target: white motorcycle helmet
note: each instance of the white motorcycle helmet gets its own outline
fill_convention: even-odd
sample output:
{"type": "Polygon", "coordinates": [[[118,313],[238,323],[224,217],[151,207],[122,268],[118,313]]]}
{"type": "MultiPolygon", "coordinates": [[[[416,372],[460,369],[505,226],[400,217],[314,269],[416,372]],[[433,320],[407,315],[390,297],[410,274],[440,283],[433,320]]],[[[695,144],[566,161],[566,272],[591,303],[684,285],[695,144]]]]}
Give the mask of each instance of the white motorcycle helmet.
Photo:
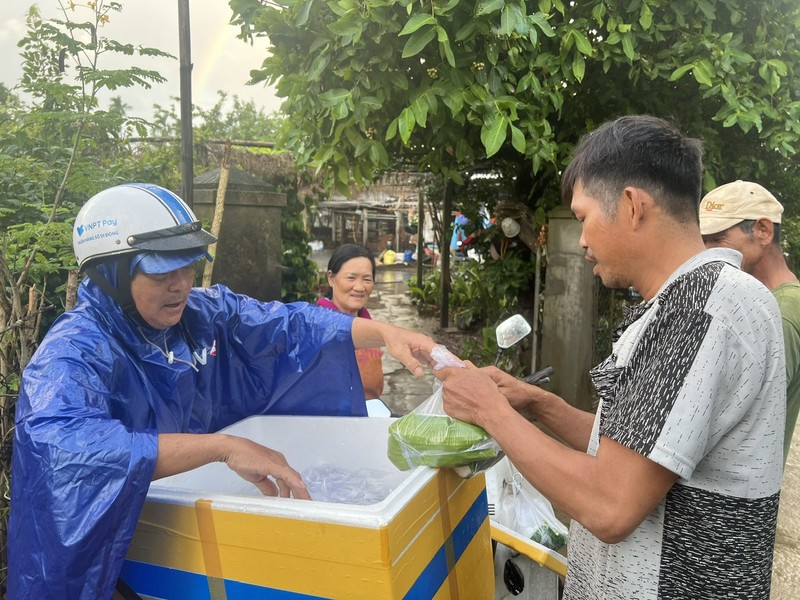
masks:
{"type": "Polygon", "coordinates": [[[88,200],[78,213],[73,229],[73,248],[80,269],[112,257],[146,251],[165,252],[204,248],[217,240],[213,235],[203,230],[200,222],[183,200],[167,189],[151,184],[134,183],[116,186],[100,192],[88,200]]]}
{"type": "Polygon", "coordinates": [[[116,186],[100,192],[88,200],[78,213],[73,229],[73,248],[80,269],[123,309],[126,314],[136,317],[137,312],[130,288],[133,266],[148,273],[162,273],[179,268],[204,256],[211,261],[207,251],[208,245],[216,241],[216,237],[203,230],[200,222],[186,204],[174,193],[157,185],[136,183],[116,186]],[[116,277],[109,277],[108,270],[99,268],[102,263],[116,263],[116,277]],[[147,270],[146,263],[154,268],[147,270]]]}

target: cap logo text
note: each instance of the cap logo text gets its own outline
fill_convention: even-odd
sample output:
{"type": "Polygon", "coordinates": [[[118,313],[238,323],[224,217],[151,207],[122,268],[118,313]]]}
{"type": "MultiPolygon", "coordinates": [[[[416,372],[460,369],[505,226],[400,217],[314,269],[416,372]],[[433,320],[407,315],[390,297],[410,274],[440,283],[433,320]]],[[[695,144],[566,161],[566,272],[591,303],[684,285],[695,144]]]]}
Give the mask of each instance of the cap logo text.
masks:
{"type": "Polygon", "coordinates": [[[725,205],[726,204],[712,201],[707,201],[704,206],[704,210],[709,212],[717,210],[723,210],[725,205]]]}

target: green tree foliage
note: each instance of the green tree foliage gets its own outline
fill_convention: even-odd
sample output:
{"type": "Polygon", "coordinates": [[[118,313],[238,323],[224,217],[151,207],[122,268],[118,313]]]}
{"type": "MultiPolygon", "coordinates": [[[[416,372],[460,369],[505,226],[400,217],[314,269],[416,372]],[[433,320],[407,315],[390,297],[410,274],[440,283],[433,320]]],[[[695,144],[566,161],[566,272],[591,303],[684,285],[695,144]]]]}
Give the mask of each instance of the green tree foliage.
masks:
{"type": "MultiPolygon", "coordinates": [[[[251,72],[252,82],[269,81],[284,100],[283,111],[292,116],[278,142],[295,153],[299,163],[320,170],[328,185],[344,190],[352,181],[361,185],[388,169],[410,168],[439,174],[459,184],[456,208],[472,214],[487,200],[471,195],[477,189],[470,178],[478,171],[500,173],[503,190],[514,189],[511,199],[532,210],[539,224],[559,197],[559,176],[577,139],[604,121],[625,114],[648,113],[673,120],[684,132],[703,139],[706,147],[705,190],[736,178],[758,180],[796,211],[796,150],[800,133],[800,49],[797,33],[800,22],[800,4],[793,0],[596,0],[565,2],[561,0],[283,0],[230,0],[241,38],[268,37],[271,47],[261,66],[251,72]]],[[[528,260],[522,247],[511,253],[528,260]]],[[[453,281],[456,301],[463,295],[453,281]]]]}
{"type": "Polygon", "coordinates": [[[270,81],[285,100],[283,110],[293,117],[281,140],[304,163],[320,169],[339,187],[368,180],[383,170],[404,162],[460,180],[462,168],[497,156],[516,161],[530,181],[530,201],[553,200],[559,172],[578,137],[604,120],[626,113],[649,113],[673,119],[685,130],[704,139],[708,148],[707,188],[735,174],[765,180],[772,170],[786,167],[784,157],[793,155],[800,135],[798,89],[800,4],[793,0],[590,0],[584,2],[468,0],[287,0],[278,4],[265,0],[231,0],[231,6],[242,37],[268,36],[272,46],[261,67],[252,72],[253,81],[270,81]],[[751,161],[753,153],[767,157],[762,161],[751,161]]]}

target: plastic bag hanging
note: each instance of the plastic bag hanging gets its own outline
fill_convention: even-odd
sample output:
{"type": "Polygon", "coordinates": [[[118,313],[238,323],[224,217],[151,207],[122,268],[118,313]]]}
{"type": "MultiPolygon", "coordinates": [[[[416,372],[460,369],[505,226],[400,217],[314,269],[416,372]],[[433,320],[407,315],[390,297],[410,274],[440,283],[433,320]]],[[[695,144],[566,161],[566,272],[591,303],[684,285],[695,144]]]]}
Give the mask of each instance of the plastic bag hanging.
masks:
{"type": "MultiPolygon", "coordinates": [[[[445,467],[455,468],[460,476],[468,477],[487,468],[501,456],[499,447],[486,431],[479,427],[453,418],[446,414],[443,408],[443,386],[439,380],[435,380],[432,395],[411,412],[390,425],[387,455],[391,462],[401,470],[407,470],[416,466],[445,467]]],[[[435,362],[434,370],[449,367],[465,367],[464,363],[442,346],[436,346],[430,355],[435,362]]]]}
{"type": "Polygon", "coordinates": [[[524,536],[553,550],[557,550],[566,544],[568,529],[556,516],[549,501],[541,493],[528,483],[524,481],[521,473],[515,472],[510,480],[504,480],[497,515],[498,521],[524,536]]]}

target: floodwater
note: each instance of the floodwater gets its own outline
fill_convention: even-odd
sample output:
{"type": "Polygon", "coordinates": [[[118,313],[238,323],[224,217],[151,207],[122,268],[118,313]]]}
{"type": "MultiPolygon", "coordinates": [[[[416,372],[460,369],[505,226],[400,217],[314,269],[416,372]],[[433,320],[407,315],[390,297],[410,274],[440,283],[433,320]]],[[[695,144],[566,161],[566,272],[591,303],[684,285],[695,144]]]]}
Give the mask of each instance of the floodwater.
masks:
{"type": "MultiPolygon", "coordinates": [[[[402,327],[427,334],[435,339],[435,333],[439,327],[438,319],[421,317],[411,302],[406,292],[408,279],[416,275],[416,267],[394,267],[384,270],[379,268],[376,280],[376,285],[367,307],[374,319],[390,323],[402,327]]],[[[385,380],[382,400],[387,404],[394,414],[406,414],[430,396],[433,390],[434,377],[427,368],[423,377],[415,377],[398,361],[384,351],[383,364],[385,380]]]]}
{"type": "MultiPolygon", "coordinates": [[[[780,505],[773,571],[771,600],[797,600],[800,596],[800,430],[795,434],[785,469],[780,505]]],[[[373,318],[427,334],[435,339],[439,324],[437,319],[420,317],[406,293],[408,279],[416,275],[416,267],[396,267],[378,270],[375,288],[367,306],[373,318]]],[[[383,364],[385,377],[383,400],[395,414],[406,414],[426,399],[432,393],[434,376],[428,372],[421,378],[416,378],[405,369],[403,365],[384,352],[383,364]]],[[[311,255],[324,273],[331,252],[324,250],[311,255]]]]}

